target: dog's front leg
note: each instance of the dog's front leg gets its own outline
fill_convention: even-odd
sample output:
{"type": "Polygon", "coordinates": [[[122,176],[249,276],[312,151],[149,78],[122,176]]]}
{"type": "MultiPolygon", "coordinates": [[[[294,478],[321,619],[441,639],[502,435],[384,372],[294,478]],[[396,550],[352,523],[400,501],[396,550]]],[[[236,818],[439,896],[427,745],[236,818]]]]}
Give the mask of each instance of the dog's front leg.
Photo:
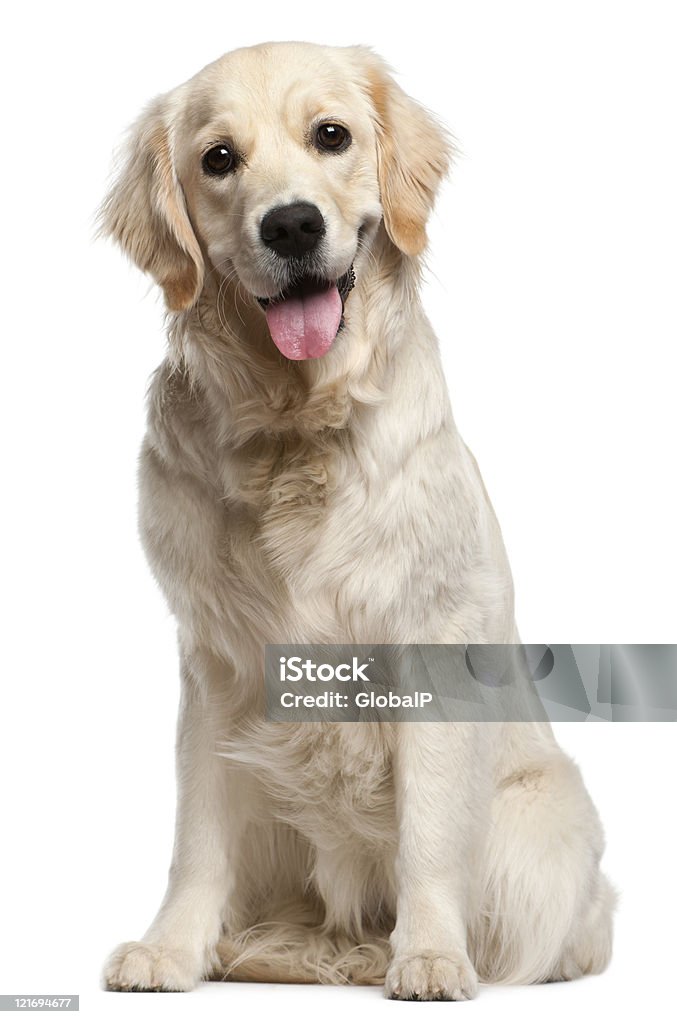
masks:
{"type": "Polygon", "coordinates": [[[483,778],[482,728],[472,724],[432,723],[428,724],[400,723],[397,727],[394,766],[399,835],[396,867],[397,895],[396,925],[391,937],[393,959],[385,980],[386,996],[395,999],[432,1000],[460,1000],[472,998],[477,992],[477,975],[467,953],[467,924],[474,895],[473,871],[477,863],[478,843],[486,820],[487,788],[483,778]]]}
{"type": "Polygon", "coordinates": [[[244,825],[244,808],[250,806],[238,771],[229,768],[216,751],[228,719],[227,695],[224,690],[224,668],[207,659],[184,659],[182,666],[182,694],[177,737],[177,806],[174,850],[165,899],[141,942],[122,943],[111,955],[104,969],[104,984],[108,989],[183,991],[193,988],[214,966],[214,949],[221,931],[234,881],[236,851],[244,825]]]}

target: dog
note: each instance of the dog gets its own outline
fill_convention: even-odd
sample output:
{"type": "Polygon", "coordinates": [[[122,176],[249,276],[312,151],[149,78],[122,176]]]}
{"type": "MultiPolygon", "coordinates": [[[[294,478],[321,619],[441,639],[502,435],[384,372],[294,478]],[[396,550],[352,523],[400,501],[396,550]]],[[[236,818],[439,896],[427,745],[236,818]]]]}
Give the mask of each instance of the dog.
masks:
{"type": "Polygon", "coordinates": [[[479,982],[526,983],[570,979],[605,969],[611,953],[614,892],[599,866],[604,844],[600,821],[575,765],[558,747],[548,723],[274,723],[263,717],[262,651],[268,643],[517,644],[511,577],[501,535],[477,467],[455,428],[435,337],[418,298],[428,216],[452,155],[449,136],[432,115],[399,88],[385,63],[368,48],[273,42],[231,52],[149,106],[132,129],[121,168],[101,209],[101,228],[162,287],[169,312],[168,355],[153,377],[140,468],[140,529],[147,557],[178,624],[182,686],[177,745],[178,799],[174,850],[165,900],[142,940],[118,946],[103,969],[108,990],[190,990],[203,979],[381,984],[390,999],[463,1000],[475,996],[479,982]]]}

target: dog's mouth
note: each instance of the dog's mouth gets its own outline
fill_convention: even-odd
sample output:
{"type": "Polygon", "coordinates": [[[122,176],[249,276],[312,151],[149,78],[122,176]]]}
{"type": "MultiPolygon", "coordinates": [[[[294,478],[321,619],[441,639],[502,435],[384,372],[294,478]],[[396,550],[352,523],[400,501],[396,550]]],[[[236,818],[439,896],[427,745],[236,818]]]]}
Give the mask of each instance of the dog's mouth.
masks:
{"type": "Polygon", "coordinates": [[[293,361],[320,357],[328,351],[344,323],[343,313],[345,301],[356,281],[352,265],[348,271],[334,282],[306,276],[274,298],[258,298],[258,302],[265,311],[267,323],[273,342],[282,354],[293,361]]]}

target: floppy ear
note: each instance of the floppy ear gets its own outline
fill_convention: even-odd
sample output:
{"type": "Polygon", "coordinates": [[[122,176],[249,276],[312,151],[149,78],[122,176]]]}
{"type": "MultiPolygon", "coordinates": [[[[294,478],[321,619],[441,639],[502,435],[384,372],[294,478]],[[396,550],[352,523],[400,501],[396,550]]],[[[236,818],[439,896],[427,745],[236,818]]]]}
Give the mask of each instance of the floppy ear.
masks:
{"type": "Polygon", "coordinates": [[[393,79],[386,64],[367,50],[367,85],[375,115],[377,138],[378,169],[385,228],[392,241],[404,254],[412,256],[421,254],[427,245],[426,225],[439,184],[448,171],[452,153],[451,137],[427,110],[408,96],[393,79]]]}
{"type": "Polygon", "coordinates": [[[202,287],[204,266],[199,244],[191,226],[182,189],[175,172],[172,155],[171,133],[165,98],[161,97],[150,105],[131,129],[120,173],[99,211],[100,233],[113,237],[129,257],[144,271],[150,273],[163,289],[168,307],[174,311],[186,310],[196,302],[202,287]]]}

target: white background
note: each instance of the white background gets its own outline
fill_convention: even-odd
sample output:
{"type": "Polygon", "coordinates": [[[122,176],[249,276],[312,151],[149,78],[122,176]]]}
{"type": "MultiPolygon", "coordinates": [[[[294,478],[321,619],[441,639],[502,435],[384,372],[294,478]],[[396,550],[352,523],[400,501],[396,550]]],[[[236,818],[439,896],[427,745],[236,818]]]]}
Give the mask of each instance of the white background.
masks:
{"type": "Polygon", "coordinates": [[[508,1020],[666,1017],[674,983],[674,727],[666,724],[560,726],[558,735],[580,763],[608,830],[607,870],[622,891],[614,963],[604,976],[567,985],[484,990],[468,1006],[387,1004],[378,991],[211,984],[190,995],[117,995],[98,990],[103,956],[120,940],[140,937],[161,898],[170,851],[173,809],[173,735],[178,686],[173,623],[143,561],[135,526],[135,470],[147,377],[163,355],[162,307],[156,292],[107,245],[92,242],[94,210],[104,191],[113,146],[146,99],[181,82],[223,51],[270,38],[370,44],[397,68],[402,85],[451,127],[462,151],[432,222],[426,305],[439,334],[457,422],[478,459],[503,528],[514,573],[522,635],[529,642],[675,642],[675,285],[677,265],[676,27],[673,4],[652,2],[531,2],[396,3],[144,2],[114,4],[36,3],[5,13],[2,74],[3,484],[2,837],[0,876],[0,992],[79,992],[85,1020],[225,1020],[265,1013],[279,1019],[410,1018],[425,1014],[508,1020]]]}

